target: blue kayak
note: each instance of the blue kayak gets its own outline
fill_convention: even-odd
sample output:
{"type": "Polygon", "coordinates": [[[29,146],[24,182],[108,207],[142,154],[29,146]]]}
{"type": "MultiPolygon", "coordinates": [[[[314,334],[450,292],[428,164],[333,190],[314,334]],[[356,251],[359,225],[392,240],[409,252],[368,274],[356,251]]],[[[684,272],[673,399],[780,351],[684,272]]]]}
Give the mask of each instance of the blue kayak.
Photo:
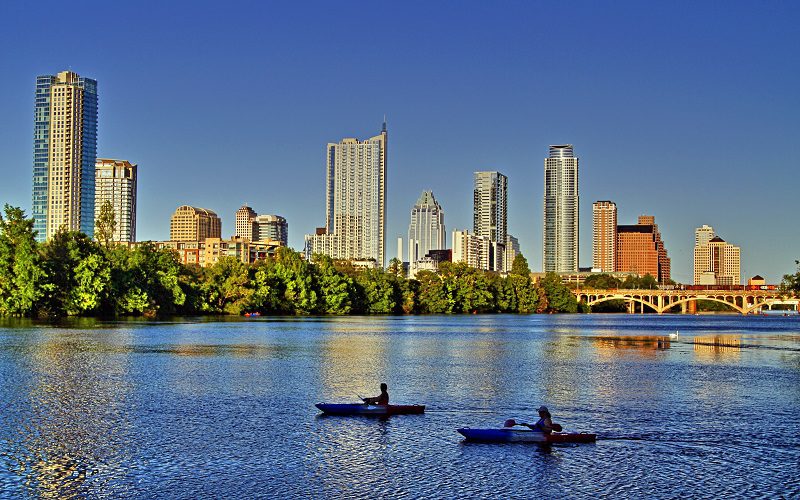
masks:
{"type": "Polygon", "coordinates": [[[367,415],[382,416],[406,414],[420,414],[424,413],[425,405],[370,405],[362,403],[342,404],[318,403],[315,406],[326,414],[346,416],[353,415],[367,415]]]}
{"type": "Polygon", "coordinates": [[[564,433],[556,432],[549,434],[529,429],[516,429],[510,428],[487,428],[483,429],[461,428],[456,430],[469,441],[501,443],[587,443],[596,441],[596,434],[582,433],[564,433]]]}

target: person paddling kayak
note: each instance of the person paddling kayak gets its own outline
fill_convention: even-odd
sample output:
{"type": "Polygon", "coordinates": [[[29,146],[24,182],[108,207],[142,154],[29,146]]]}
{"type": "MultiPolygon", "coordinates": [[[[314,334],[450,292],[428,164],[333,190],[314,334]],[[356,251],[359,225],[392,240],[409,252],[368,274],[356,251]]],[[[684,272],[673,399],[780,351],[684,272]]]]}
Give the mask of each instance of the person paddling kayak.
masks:
{"type": "Polygon", "coordinates": [[[554,431],[559,432],[563,429],[559,424],[554,424],[550,413],[547,407],[542,406],[537,410],[540,418],[535,424],[531,424],[520,422],[510,419],[505,422],[504,427],[512,427],[518,425],[527,427],[535,431],[541,432],[548,435],[554,431]]]}
{"type": "Polygon", "coordinates": [[[389,405],[389,400],[388,387],[386,383],[381,383],[380,386],[381,393],[378,397],[362,398],[363,402],[370,405],[389,405]]]}

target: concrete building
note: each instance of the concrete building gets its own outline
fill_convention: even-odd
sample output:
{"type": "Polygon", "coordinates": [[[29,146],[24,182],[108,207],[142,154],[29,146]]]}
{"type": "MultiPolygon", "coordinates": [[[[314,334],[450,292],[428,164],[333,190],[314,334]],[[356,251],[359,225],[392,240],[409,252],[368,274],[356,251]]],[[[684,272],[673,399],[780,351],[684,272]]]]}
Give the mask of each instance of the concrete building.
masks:
{"type": "Polygon", "coordinates": [[[460,262],[464,262],[471,267],[483,270],[490,270],[490,260],[492,245],[494,244],[488,236],[482,236],[471,234],[466,230],[455,230],[452,234],[452,262],[456,263],[460,262]]]}
{"type": "Polygon", "coordinates": [[[616,263],[616,272],[627,273],[634,273],[642,276],[649,274],[662,284],[670,280],[670,260],[668,256],[653,216],[640,216],[637,225],[618,225],[616,229],[617,234],[615,259],[616,263]]]}
{"type": "Polygon", "coordinates": [[[285,218],[279,215],[265,214],[255,216],[254,225],[253,241],[280,241],[283,246],[288,246],[288,224],[285,218]]]}
{"type": "Polygon", "coordinates": [[[503,272],[507,273],[511,271],[516,256],[521,254],[519,242],[517,238],[510,234],[507,234],[504,248],[503,263],[503,272]]]}
{"type": "Polygon", "coordinates": [[[95,198],[95,173],[98,108],[97,82],[70,71],[64,71],[54,75],[38,76],[36,81],[34,119],[34,149],[32,213],[38,241],[45,241],[61,229],[80,231],[90,236],[94,234],[95,198]]]}
{"type": "Polygon", "coordinates": [[[207,209],[188,206],[184,205],[179,207],[171,217],[170,226],[170,240],[175,241],[203,241],[208,238],[221,238],[221,221],[215,212],[207,209]]]}
{"type": "Polygon", "coordinates": [[[500,272],[504,271],[503,259],[507,234],[507,216],[508,178],[500,172],[492,171],[480,171],[474,173],[473,214],[473,232],[475,236],[487,237],[493,243],[490,247],[489,270],[500,272]]]}
{"type": "MultiPolygon", "coordinates": [[[[436,200],[432,191],[424,191],[412,208],[408,233],[408,251],[407,256],[410,269],[413,273],[416,263],[421,260],[432,250],[446,249],[446,232],[444,220],[444,211],[436,200]]],[[[402,255],[398,257],[402,260],[402,255]]]]}
{"type": "Polygon", "coordinates": [[[545,272],[569,273],[578,271],[579,235],[579,204],[578,173],[579,159],[574,156],[573,145],[550,145],[549,156],[544,161],[544,201],[543,232],[543,267],[545,272]]]}
{"type": "Polygon", "coordinates": [[[120,242],[136,242],[137,181],[138,171],[138,166],[125,160],[103,159],[97,159],[95,166],[95,220],[99,217],[101,209],[106,201],[110,202],[114,210],[116,226],[111,241],[120,242]]]}
{"type": "MultiPolygon", "coordinates": [[[[695,240],[700,243],[694,247],[694,285],[741,285],[741,263],[740,248],[730,244],[712,232],[713,237],[704,244],[705,239],[695,240]]],[[[696,235],[701,230],[710,226],[704,226],[696,231],[696,235]]],[[[708,233],[703,231],[704,236],[708,233]]]]}
{"type": "MultiPolygon", "coordinates": [[[[159,249],[166,248],[173,250],[177,255],[180,262],[185,265],[197,265],[203,267],[213,266],[221,257],[234,257],[244,263],[254,263],[274,256],[278,248],[282,246],[280,242],[275,241],[263,242],[252,242],[245,239],[236,237],[225,239],[214,237],[203,240],[185,241],[166,241],[150,242],[159,249]]],[[[129,247],[134,247],[142,243],[130,243],[129,247]]]]}
{"type": "Polygon", "coordinates": [[[252,208],[245,204],[236,211],[235,216],[235,237],[246,239],[253,242],[255,240],[254,235],[256,233],[255,218],[257,217],[257,213],[252,208]]]}
{"type": "Polygon", "coordinates": [[[611,201],[597,201],[593,203],[593,239],[592,243],[593,253],[592,268],[607,273],[616,271],[616,248],[617,208],[615,203],[611,201]]]}
{"type": "Polygon", "coordinates": [[[388,135],[385,121],[381,133],[363,141],[352,138],[347,138],[338,143],[329,143],[327,147],[326,198],[326,224],[324,234],[306,235],[306,255],[319,253],[328,255],[335,259],[375,261],[382,268],[385,264],[386,182],[387,149],[388,135]]]}

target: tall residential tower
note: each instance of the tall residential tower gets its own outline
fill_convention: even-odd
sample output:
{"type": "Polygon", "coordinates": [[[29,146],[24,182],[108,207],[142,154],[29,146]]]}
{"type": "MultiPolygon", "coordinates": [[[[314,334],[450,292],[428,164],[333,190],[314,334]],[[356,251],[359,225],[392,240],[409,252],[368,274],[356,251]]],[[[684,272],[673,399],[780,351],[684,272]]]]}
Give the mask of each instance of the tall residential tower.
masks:
{"type": "Polygon", "coordinates": [[[550,145],[549,156],[544,161],[544,200],[543,235],[543,266],[545,272],[578,272],[579,218],[578,166],[579,160],[574,154],[572,144],[565,145],[550,145]]]}
{"type": "Polygon", "coordinates": [[[43,241],[51,237],[60,229],[80,231],[92,237],[94,231],[95,201],[95,172],[97,129],[97,82],[69,71],[64,71],[54,75],[37,76],[35,95],[34,126],[33,205],[34,229],[38,232],[36,240],[43,241]]]}
{"type": "Polygon", "coordinates": [[[473,231],[475,235],[489,238],[491,242],[489,261],[489,270],[501,272],[505,270],[503,258],[507,235],[507,210],[508,178],[502,173],[495,171],[480,171],[474,173],[473,220],[473,231]]]}
{"type": "Polygon", "coordinates": [[[615,203],[611,201],[598,201],[593,203],[593,257],[592,268],[607,273],[615,271],[615,266],[617,215],[617,208],[615,203]]]}
{"type": "Polygon", "coordinates": [[[97,159],[95,170],[95,219],[99,216],[103,205],[106,201],[110,202],[114,211],[116,226],[111,241],[122,242],[136,242],[137,180],[137,165],[124,160],[104,159],[97,159]]]}
{"type": "Polygon", "coordinates": [[[385,121],[381,133],[363,141],[353,138],[346,138],[338,143],[329,143],[327,147],[326,191],[326,227],[315,234],[306,236],[306,254],[320,253],[328,255],[334,259],[355,260],[374,260],[380,267],[385,265],[386,182],[387,146],[388,135],[385,121]]]}

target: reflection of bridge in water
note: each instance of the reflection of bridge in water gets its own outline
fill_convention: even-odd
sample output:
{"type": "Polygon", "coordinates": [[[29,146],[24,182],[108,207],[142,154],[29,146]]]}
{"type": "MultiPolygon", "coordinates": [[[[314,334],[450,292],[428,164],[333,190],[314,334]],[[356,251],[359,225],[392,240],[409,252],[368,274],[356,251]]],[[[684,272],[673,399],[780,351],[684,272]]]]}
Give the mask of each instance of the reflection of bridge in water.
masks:
{"type": "Polygon", "coordinates": [[[691,314],[696,312],[697,300],[705,300],[725,304],[741,314],[759,314],[765,309],[770,310],[777,305],[792,307],[795,311],[800,310],[800,299],[788,297],[775,290],[659,290],[625,289],[595,290],[589,289],[577,289],[573,291],[579,301],[591,306],[614,300],[623,300],[628,304],[628,313],[645,312],[646,307],[659,314],[680,307],[680,313],[691,314]]]}

